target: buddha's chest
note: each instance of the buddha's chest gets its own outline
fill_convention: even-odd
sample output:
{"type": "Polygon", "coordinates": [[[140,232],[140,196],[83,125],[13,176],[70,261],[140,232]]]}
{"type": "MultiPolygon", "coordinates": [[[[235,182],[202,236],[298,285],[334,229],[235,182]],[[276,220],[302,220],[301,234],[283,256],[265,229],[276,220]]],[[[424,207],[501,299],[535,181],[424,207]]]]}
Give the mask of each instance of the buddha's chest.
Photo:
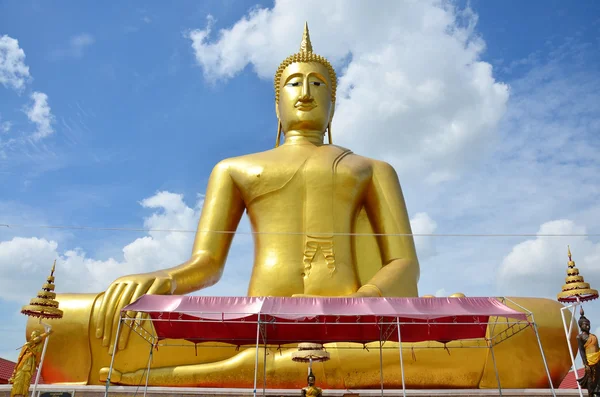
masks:
{"type": "Polygon", "coordinates": [[[237,171],[233,177],[246,203],[249,204],[257,199],[282,200],[289,204],[308,200],[331,199],[338,201],[358,200],[364,192],[371,178],[371,169],[369,165],[356,160],[353,155],[346,158],[337,159],[323,158],[310,158],[299,161],[293,159],[277,164],[254,164],[237,171]]]}

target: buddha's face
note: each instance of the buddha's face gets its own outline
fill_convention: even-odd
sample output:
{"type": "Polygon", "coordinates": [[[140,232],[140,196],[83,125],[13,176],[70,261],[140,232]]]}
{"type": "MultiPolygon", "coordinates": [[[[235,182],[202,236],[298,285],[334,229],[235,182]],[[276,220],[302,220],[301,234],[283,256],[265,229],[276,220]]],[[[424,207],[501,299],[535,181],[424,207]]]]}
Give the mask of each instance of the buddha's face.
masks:
{"type": "Polygon", "coordinates": [[[315,383],[315,377],[313,376],[309,376],[308,379],[308,384],[309,386],[313,386],[315,383]]]}
{"type": "Polygon", "coordinates": [[[582,320],[580,324],[580,328],[582,332],[589,332],[590,330],[590,322],[587,320],[582,320]]]}
{"type": "Polygon", "coordinates": [[[279,83],[280,91],[279,100],[276,106],[277,114],[282,124],[283,132],[293,131],[315,131],[324,132],[333,115],[333,107],[331,91],[331,83],[327,68],[317,62],[296,62],[288,66],[283,72],[279,83]]]}

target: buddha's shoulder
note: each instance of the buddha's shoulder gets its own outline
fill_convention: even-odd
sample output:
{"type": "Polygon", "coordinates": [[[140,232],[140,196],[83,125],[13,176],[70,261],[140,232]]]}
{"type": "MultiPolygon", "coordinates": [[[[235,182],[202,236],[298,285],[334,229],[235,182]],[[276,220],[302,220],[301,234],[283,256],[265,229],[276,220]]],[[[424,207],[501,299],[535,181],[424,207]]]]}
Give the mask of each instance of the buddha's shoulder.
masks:
{"type": "Polygon", "coordinates": [[[259,152],[228,158],[220,161],[215,167],[215,169],[226,169],[231,171],[238,170],[243,170],[255,166],[263,166],[280,161],[284,158],[283,154],[274,150],[269,150],[267,151],[259,152]]]}
{"type": "Polygon", "coordinates": [[[389,163],[384,161],[361,155],[351,151],[352,159],[368,166],[373,169],[374,172],[388,174],[396,174],[394,167],[389,163]]]}

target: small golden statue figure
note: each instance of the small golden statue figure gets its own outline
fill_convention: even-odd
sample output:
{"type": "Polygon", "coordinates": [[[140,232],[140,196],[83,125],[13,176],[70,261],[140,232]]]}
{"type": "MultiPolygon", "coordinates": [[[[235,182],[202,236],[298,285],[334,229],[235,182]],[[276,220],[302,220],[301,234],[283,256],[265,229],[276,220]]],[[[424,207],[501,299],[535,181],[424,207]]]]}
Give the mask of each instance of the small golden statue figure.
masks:
{"type": "Polygon", "coordinates": [[[581,308],[580,313],[581,315],[578,324],[581,332],[577,337],[580,355],[582,359],[585,369],[584,376],[578,380],[581,387],[588,390],[588,396],[600,396],[600,387],[599,383],[600,377],[600,349],[598,339],[596,335],[590,333],[590,321],[585,317],[583,308],[581,308]]]}
{"type": "MultiPolygon", "coordinates": [[[[13,385],[11,391],[11,397],[16,396],[23,396],[25,397],[29,395],[29,389],[33,375],[38,368],[43,360],[45,341],[52,332],[50,325],[43,324],[45,332],[42,333],[38,330],[33,330],[28,341],[22,348],[12,376],[8,381],[13,385]]],[[[54,261],[50,274],[35,298],[31,299],[29,305],[23,306],[21,313],[29,317],[39,318],[39,323],[41,324],[42,319],[61,319],[64,313],[59,308],[59,303],[56,299],[54,276],[56,261],[54,261]]],[[[34,385],[33,394],[34,396],[37,382],[34,385]]]]}
{"type": "Polygon", "coordinates": [[[32,377],[41,361],[41,355],[45,339],[53,332],[50,330],[41,334],[37,330],[32,332],[30,339],[22,348],[13,373],[9,381],[12,385],[10,397],[21,396],[28,396],[32,377]]]}
{"type": "Polygon", "coordinates": [[[316,386],[315,387],[315,383],[316,379],[314,375],[311,370],[308,376],[307,380],[308,386],[304,387],[301,391],[301,396],[304,397],[322,397],[322,389],[316,386]]]}

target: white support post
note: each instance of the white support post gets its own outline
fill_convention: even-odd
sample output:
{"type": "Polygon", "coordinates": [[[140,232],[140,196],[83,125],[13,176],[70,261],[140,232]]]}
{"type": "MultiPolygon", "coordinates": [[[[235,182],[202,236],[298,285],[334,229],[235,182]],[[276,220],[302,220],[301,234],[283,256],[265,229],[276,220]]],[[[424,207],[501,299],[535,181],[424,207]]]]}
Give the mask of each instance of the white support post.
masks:
{"type": "Polygon", "coordinates": [[[400,326],[399,317],[397,317],[397,329],[399,346],[400,366],[401,371],[402,387],[403,397],[407,397],[406,396],[405,377],[403,361],[402,344],[401,333],[400,326]]]}
{"type": "Polygon", "coordinates": [[[150,341],[150,351],[147,369],[146,371],[146,375],[144,392],[143,396],[145,397],[147,396],[147,392],[149,380],[149,378],[151,366],[153,355],[154,345],[154,341],[150,341]]]}
{"type": "Polygon", "coordinates": [[[255,365],[254,373],[254,377],[253,396],[256,397],[257,395],[257,380],[258,372],[259,350],[260,328],[260,314],[258,314],[257,323],[256,344],[255,365]]]}
{"type": "Polygon", "coordinates": [[[382,320],[380,324],[380,341],[379,339],[380,345],[379,349],[380,357],[380,378],[381,396],[385,395],[384,394],[384,387],[383,366],[383,356],[382,352],[383,340],[382,342],[383,336],[382,338],[383,332],[383,318],[380,320],[382,320]]]}
{"type": "Polygon", "coordinates": [[[109,388],[110,384],[110,377],[111,377],[118,346],[118,340],[120,335],[121,325],[123,320],[121,316],[119,319],[116,336],[115,337],[115,341],[112,354],[111,360],[107,377],[104,397],[108,397],[109,388]]]}
{"type": "Polygon", "coordinates": [[[494,368],[498,386],[499,394],[500,396],[504,395],[502,393],[502,389],[500,379],[494,352],[493,347],[493,334],[490,339],[488,341],[489,346],[494,368]]]}
{"type": "MultiPolygon", "coordinates": [[[[577,368],[574,354],[573,356],[572,347],[570,343],[570,337],[572,329],[574,322],[576,312],[576,308],[582,304],[577,296],[577,301],[573,304],[561,308],[561,315],[563,323],[568,348],[572,363],[572,367],[575,378],[577,379],[577,368]],[[566,322],[564,310],[569,310],[571,313],[571,318],[568,328],[566,322]]],[[[580,397],[583,397],[583,392],[578,382],[576,382],[580,397]]]]}
{"type": "MultiPolygon", "coordinates": [[[[47,335],[44,341],[44,343],[40,359],[40,362],[38,367],[37,370],[36,378],[33,386],[32,393],[32,397],[36,397],[37,387],[38,386],[41,375],[44,359],[47,348],[48,343],[49,341],[50,335],[47,335]]],[[[41,318],[40,320],[40,324],[44,325],[45,333],[46,333],[50,332],[52,327],[49,325],[41,322],[41,318]]]]}
{"type": "Polygon", "coordinates": [[[533,313],[531,313],[532,321],[534,330],[540,350],[545,369],[546,372],[553,397],[556,397],[556,393],[554,387],[552,383],[552,380],[545,355],[542,345],[538,330],[535,321],[533,313]]]}
{"type": "Polygon", "coordinates": [[[266,396],[266,384],[267,370],[266,366],[267,358],[267,342],[266,337],[263,333],[264,350],[263,359],[263,396],[266,396]]]}

